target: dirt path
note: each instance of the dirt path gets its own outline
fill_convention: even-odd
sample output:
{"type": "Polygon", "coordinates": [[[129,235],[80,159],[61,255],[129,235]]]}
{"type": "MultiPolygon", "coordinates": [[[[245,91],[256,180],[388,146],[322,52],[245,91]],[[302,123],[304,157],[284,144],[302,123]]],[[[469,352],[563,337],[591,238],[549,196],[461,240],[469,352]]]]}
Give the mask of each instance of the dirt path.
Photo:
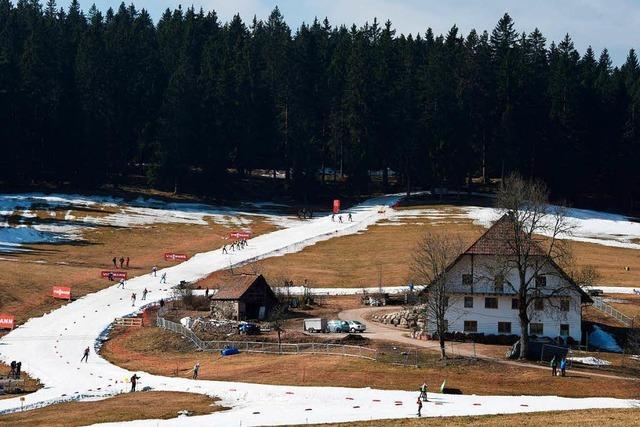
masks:
{"type": "MultiPolygon", "coordinates": [[[[437,352],[440,351],[439,344],[435,341],[426,341],[413,339],[407,336],[409,332],[407,329],[390,326],[368,320],[369,315],[374,312],[389,311],[398,311],[398,306],[392,307],[368,307],[345,310],[339,313],[338,317],[343,320],[357,320],[365,324],[367,328],[365,335],[368,338],[395,342],[423,348],[437,352]]],[[[547,366],[528,364],[524,364],[517,361],[501,359],[489,354],[491,346],[476,344],[474,349],[473,343],[455,343],[455,354],[467,357],[476,357],[480,359],[497,363],[525,368],[548,370],[547,366]]],[[[572,369],[572,374],[579,374],[585,376],[592,376],[620,380],[628,380],[639,381],[640,379],[635,377],[629,377],[572,369]]]]}

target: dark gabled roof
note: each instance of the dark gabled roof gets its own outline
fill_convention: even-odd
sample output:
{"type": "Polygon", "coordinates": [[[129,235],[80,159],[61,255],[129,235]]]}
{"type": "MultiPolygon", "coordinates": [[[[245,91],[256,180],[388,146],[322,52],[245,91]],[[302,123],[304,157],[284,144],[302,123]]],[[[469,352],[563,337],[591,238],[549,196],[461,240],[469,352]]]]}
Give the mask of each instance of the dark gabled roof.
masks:
{"type": "MultiPolygon", "coordinates": [[[[514,219],[506,214],[499,219],[465,251],[449,264],[445,270],[446,273],[466,255],[483,255],[506,256],[514,255],[515,251],[513,246],[514,236],[516,231],[513,223],[514,219]]],[[[584,302],[593,303],[592,298],[550,257],[536,241],[533,241],[530,253],[533,256],[541,256],[547,258],[549,262],[560,274],[565,280],[576,288],[581,295],[581,300],[584,302]]],[[[422,292],[428,291],[428,285],[422,292]]]]}
{"type": "Polygon", "coordinates": [[[216,300],[236,300],[241,298],[251,287],[257,281],[262,280],[266,282],[262,275],[240,274],[242,275],[237,275],[231,276],[225,280],[223,284],[219,285],[218,291],[210,298],[216,300]]]}
{"type": "MultiPolygon", "coordinates": [[[[514,221],[509,215],[505,214],[498,220],[475,242],[462,254],[483,255],[495,255],[506,256],[513,255],[515,251],[513,245],[515,233],[514,221]]],[[[544,256],[546,255],[543,249],[534,241],[531,248],[531,255],[544,256]]],[[[527,239],[523,234],[523,239],[527,239]]]]}

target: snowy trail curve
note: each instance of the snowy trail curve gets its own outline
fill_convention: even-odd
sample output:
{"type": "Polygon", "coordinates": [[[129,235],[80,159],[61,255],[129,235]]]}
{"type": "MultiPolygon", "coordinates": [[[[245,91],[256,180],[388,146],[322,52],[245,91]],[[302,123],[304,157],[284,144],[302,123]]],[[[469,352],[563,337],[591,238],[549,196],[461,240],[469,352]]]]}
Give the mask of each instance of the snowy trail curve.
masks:
{"type": "MultiPolygon", "coordinates": [[[[150,290],[146,302],[151,303],[171,295],[171,286],[159,284],[160,275],[166,271],[169,284],[175,284],[182,280],[193,281],[221,269],[270,256],[275,256],[297,251],[318,241],[357,232],[385,217],[384,209],[397,202],[400,197],[393,195],[369,200],[353,208],[353,223],[332,222],[330,217],[317,218],[297,226],[250,239],[248,249],[227,255],[218,250],[196,255],[184,263],[159,271],[157,277],[147,275],[128,280],[125,292],[113,286],[82,298],[41,317],[32,319],[0,340],[0,357],[3,361],[20,360],[26,373],[41,380],[45,387],[25,397],[24,407],[32,408],[75,399],[107,397],[128,390],[128,385],[123,381],[133,374],[110,363],[92,352],[87,363],[80,363],[83,348],[93,345],[115,318],[128,315],[139,308],[131,306],[130,295],[135,291],[139,296],[145,287],[150,290]]],[[[274,386],[231,382],[199,381],[140,373],[141,387],[148,386],[160,391],[186,391],[216,396],[221,399],[220,404],[233,409],[203,416],[170,420],[143,420],[131,422],[136,425],[193,425],[242,426],[330,422],[407,417],[414,417],[416,392],[322,387],[274,386]]],[[[604,398],[592,399],[566,399],[554,397],[512,397],[442,396],[434,395],[434,402],[427,405],[424,411],[429,415],[468,415],[569,409],[638,407],[640,401],[604,398]]],[[[18,410],[22,404],[18,398],[0,400],[0,414],[18,410]]]]}

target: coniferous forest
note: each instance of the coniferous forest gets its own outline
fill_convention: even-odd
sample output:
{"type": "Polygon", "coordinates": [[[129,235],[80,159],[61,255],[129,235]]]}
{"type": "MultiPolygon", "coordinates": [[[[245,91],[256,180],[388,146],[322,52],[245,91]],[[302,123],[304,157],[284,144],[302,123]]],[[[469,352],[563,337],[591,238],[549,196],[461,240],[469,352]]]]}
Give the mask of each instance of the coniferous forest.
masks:
{"type": "Polygon", "coordinates": [[[338,27],[323,19],[291,29],[277,8],[264,20],[222,22],[213,11],[168,9],[155,24],[146,11],[122,4],[117,11],[82,10],[76,0],[64,11],[52,0],[43,5],[36,0],[0,0],[0,138],[3,148],[0,163],[0,182],[15,186],[44,182],[92,188],[125,182],[133,169],[152,187],[211,194],[225,191],[229,183],[259,169],[285,180],[292,195],[303,198],[339,175],[353,192],[367,192],[373,170],[385,186],[392,175],[397,186],[458,188],[514,172],[544,180],[556,196],[574,200],[594,197],[631,211],[640,191],[640,67],[635,52],[630,49],[626,62],[614,67],[606,50],[577,52],[569,35],[557,42],[550,41],[538,30],[520,34],[508,14],[498,18],[495,28],[462,34],[454,25],[446,35],[433,34],[426,21],[424,34],[400,35],[390,23],[375,20],[362,26],[338,27]]]}

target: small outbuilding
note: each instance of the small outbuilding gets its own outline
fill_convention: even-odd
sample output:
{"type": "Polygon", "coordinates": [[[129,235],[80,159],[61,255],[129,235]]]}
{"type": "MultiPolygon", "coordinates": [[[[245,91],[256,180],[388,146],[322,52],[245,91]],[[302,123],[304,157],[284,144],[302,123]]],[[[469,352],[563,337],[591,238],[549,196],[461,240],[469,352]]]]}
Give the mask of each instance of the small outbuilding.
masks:
{"type": "Polygon", "coordinates": [[[278,299],[262,275],[258,275],[241,274],[227,277],[222,284],[218,285],[210,299],[211,316],[215,318],[220,318],[238,320],[256,319],[263,320],[267,318],[272,310],[278,303],[278,299]]]}

